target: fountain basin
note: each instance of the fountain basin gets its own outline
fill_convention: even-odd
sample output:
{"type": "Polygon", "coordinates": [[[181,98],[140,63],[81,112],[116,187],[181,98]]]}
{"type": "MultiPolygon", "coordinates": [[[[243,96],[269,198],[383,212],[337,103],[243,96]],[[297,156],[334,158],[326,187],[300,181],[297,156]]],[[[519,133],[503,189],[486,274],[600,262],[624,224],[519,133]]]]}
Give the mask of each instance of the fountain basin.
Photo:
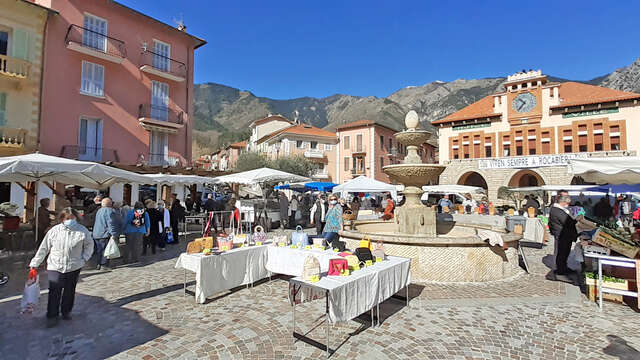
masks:
{"type": "Polygon", "coordinates": [[[407,186],[414,186],[419,188],[423,185],[428,183],[429,180],[436,179],[445,170],[445,166],[441,165],[418,163],[420,164],[397,164],[384,166],[383,170],[391,179],[392,183],[401,183],[407,186]]]}
{"type": "Polygon", "coordinates": [[[412,281],[423,282],[483,282],[507,279],[522,273],[518,263],[518,255],[517,248],[521,235],[510,233],[490,224],[465,223],[463,217],[439,217],[436,226],[437,235],[433,236],[403,234],[398,231],[398,225],[393,221],[372,220],[352,222],[350,230],[343,231],[341,238],[349,248],[356,248],[363,237],[370,237],[373,242],[380,242],[384,244],[385,252],[390,255],[412,258],[411,269],[412,281]],[[476,235],[482,229],[496,231],[501,235],[505,246],[491,246],[476,235]]]}

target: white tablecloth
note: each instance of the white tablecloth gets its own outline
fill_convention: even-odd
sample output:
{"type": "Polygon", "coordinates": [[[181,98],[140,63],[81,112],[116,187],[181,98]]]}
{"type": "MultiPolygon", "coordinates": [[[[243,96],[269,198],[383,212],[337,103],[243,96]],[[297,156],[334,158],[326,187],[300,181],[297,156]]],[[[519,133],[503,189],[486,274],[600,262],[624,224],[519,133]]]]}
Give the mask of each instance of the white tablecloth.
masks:
{"type": "Polygon", "coordinates": [[[196,273],[196,282],[195,294],[197,303],[204,303],[206,299],[214,294],[234,288],[243,285],[249,284],[269,276],[269,274],[265,267],[267,255],[267,250],[271,245],[263,245],[259,246],[245,247],[225,252],[219,255],[212,255],[206,256],[200,253],[194,254],[181,254],[174,268],[182,268],[196,273]]]}
{"type": "Polygon", "coordinates": [[[526,220],[525,229],[523,235],[523,241],[538,243],[542,244],[543,243],[545,227],[543,223],[537,218],[527,218],[526,220]]]}
{"type": "Polygon", "coordinates": [[[323,250],[315,249],[309,250],[297,249],[293,249],[289,247],[285,247],[269,246],[267,256],[266,269],[272,273],[289,275],[292,276],[301,276],[305,259],[310,255],[311,255],[318,259],[321,267],[321,272],[327,272],[328,270],[329,260],[333,258],[342,258],[331,250],[323,250]]]}
{"type": "Polygon", "coordinates": [[[329,318],[332,323],[350,320],[368,311],[378,304],[384,301],[405,287],[410,283],[410,265],[411,259],[405,258],[388,256],[387,260],[353,272],[348,276],[323,276],[318,282],[312,283],[304,282],[299,276],[290,280],[292,285],[302,285],[302,289],[297,295],[295,301],[303,301],[312,300],[323,296],[327,290],[329,294],[329,318]]]}

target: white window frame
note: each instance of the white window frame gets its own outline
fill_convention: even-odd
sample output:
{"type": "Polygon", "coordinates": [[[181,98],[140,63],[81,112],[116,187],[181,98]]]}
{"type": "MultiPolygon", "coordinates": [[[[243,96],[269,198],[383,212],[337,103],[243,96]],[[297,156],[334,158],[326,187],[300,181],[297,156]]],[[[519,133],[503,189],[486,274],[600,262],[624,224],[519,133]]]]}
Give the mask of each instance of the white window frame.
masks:
{"type": "Polygon", "coordinates": [[[95,15],[85,12],[83,15],[83,28],[94,32],[89,32],[85,33],[83,29],[83,33],[82,42],[83,46],[87,46],[94,49],[100,50],[106,53],[108,46],[108,21],[105,19],[95,15]],[[92,18],[98,21],[104,22],[105,26],[105,30],[104,35],[94,29],[90,29],[86,26],[85,21],[86,18],[92,18]],[[100,34],[104,37],[103,39],[103,43],[101,47],[93,46],[98,43],[95,40],[100,38],[100,34]],[[94,42],[92,43],[87,41],[87,38],[91,38],[94,42]]]}
{"type": "Polygon", "coordinates": [[[95,161],[102,161],[104,136],[104,123],[102,119],[85,116],[80,116],[78,123],[78,160],[95,161]],[[83,120],[87,122],[95,122],[97,131],[96,130],[95,146],[91,147],[88,147],[88,131],[85,135],[84,144],[82,144],[82,138],[81,125],[83,120]],[[93,156],[89,153],[93,150],[93,156]]]}
{"type": "Polygon", "coordinates": [[[154,53],[152,61],[152,66],[157,69],[166,72],[170,72],[171,68],[171,44],[161,41],[162,40],[153,39],[153,53],[154,53]],[[161,45],[167,47],[167,56],[158,53],[155,45],[161,45]],[[166,66],[159,66],[163,64],[166,66]],[[166,62],[166,64],[163,63],[166,62]]]}
{"type": "Polygon", "coordinates": [[[296,148],[298,149],[302,149],[306,148],[305,143],[305,141],[301,140],[296,140],[296,148]],[[297,144],[300,143],[300,145],[297,144]]]}
{"type": "Polygon", "coordinates": [[[168,142],[168,134],[163,132],[154,131],[150,131],[149,145],[149,162],[154,165],[162,165],[167,164],[169,159],[168,142]],[[158,137],[162,140],[163,144],[159,145],[154,142],[154,136],[158,137]],[[159,146],[162,146],[162,153],[157,153],[155,152],[159,146]]]}
{"type": "Polygon", "coordinates": [[[7,52],[6,56],[12,56],[12,30],[11,28],[0,25],[0,32],[6,32],[7,34],[7,52]]]}
{"type": "Polygon", "coordinates": [[[102,65],[83,60],[81,67],[81,78],[80,93],[87,95],[96,97],[103,98],[105,93],[104,89],[105,67],[102,65]],[[98,67],[102,69],[102,76],[99,80],[96,75],[96,68],[98,67]],[[87,73],[85,75],[85,69],[87,69],[87,73]]]}

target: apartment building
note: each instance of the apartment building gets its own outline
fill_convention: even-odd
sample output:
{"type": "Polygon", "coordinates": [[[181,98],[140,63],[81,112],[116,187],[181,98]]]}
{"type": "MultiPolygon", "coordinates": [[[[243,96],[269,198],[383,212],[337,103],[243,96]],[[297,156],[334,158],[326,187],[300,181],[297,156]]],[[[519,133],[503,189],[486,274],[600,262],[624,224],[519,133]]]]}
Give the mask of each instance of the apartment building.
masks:
{"type": "Polygon", "coordinates": [[[497,201],[497,189],[502,186],[515,186],[563,185],[582,182],[568,173],[567,166],[570,159],[595,156],[616,157],[636,154],[640,149],[640,143],[632,134],[640,134],[640,94],[622,91],[574,82],[552,82],[538,70],[509,75],[504,85],[505,90],[488,96],[444,118],[433,123],[439,127],[440,163],[449,165],[440,177],[440,183],[474,185],[488,189],[489,198],[497,201]]]}
{"type": "Polygon", "coordinates": [[[186,166],[191,162],[192,130],[194,50],[205,44],[205,41],[187,33],[184,27],[173,27],[114,1],[108,0],[93,1],[75,0],[35,0],[37,4],[53,9],[59,14],[49,20],[46,32],[41,123],[39,135],[39,148],[42,153],[84,160],[120,163],[171,166],[186,166]]]}
{"type": "Polygon", "coordinates": [[[317,163],[318,167],[316,172],[312,175],[312,179],[319,181],[325,181],[334,182],[336,178],[335,175],[335,152],[338,141],[335,133],[305,124],[296,124],[281,129],[263,137],[257,141],[257,149],[271,158],[277,158],[281,156],[290,156],[299,155],[317,163]]]}
{"type": "Polygon", "coordinates": [[[0,58],[0,156],[10,156],[33,152],[37,149],[40,108],[40,93],[42,69],[43,47],[43,36],[47,22],[51,16],[55,16],[55,11],[25,0],[0,0],[0,58]]]}
{"type": "MultiPolygon", "coordinates": [[[[338,126],[336,133],[339,143],[336,153],[336,183],[343,183],[362,175],[384,182],[390,182],[390,178],[382,171],[383,166],[400,163],[408,153],[406,147],[396,141],[394,134],[402,130],[396,129],[368,120],[361,120],[338,126]]],[[[430,139],[419,151],[424,163],[435,163],[437,147],[434,139],[430,139]]]]}

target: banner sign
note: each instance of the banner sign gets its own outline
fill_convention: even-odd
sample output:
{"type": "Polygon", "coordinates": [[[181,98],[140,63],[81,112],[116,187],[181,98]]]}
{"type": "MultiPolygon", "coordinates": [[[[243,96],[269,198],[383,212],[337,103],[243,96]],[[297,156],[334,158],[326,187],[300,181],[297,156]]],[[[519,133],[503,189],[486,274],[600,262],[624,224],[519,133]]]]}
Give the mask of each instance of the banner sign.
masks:
{"type": "Polygon", "coordinates": [[[569,164],[569,160],[579,158],[586,158],[588,154],[582,153],[572,153],[568,154],[546,155],[531,156],[509,157],[490,159],[478,159],[478,169],[508,169],[529,168],[533,168],[555,166],[566,166],[569,164]]]}
{"type": "Polygon", "coordinates": [[[611,108],[609,109],[603,109],[589,110],[570,113],[562,114],[563,119],[564,118],[570,118],[588,116],[599,115],[603,114],[618,113],[620,109],[616,108],[611,108]]]}
{"type": "Polygon", "coordinates": [[[459,130],[465,130],[470,129],[481,128],[490,127],[491,125],[491,123],[479,123],[481,124],[476,124],[462,125],[454,126],[453,125],[452,130],[456,131],[459,130]]]}

